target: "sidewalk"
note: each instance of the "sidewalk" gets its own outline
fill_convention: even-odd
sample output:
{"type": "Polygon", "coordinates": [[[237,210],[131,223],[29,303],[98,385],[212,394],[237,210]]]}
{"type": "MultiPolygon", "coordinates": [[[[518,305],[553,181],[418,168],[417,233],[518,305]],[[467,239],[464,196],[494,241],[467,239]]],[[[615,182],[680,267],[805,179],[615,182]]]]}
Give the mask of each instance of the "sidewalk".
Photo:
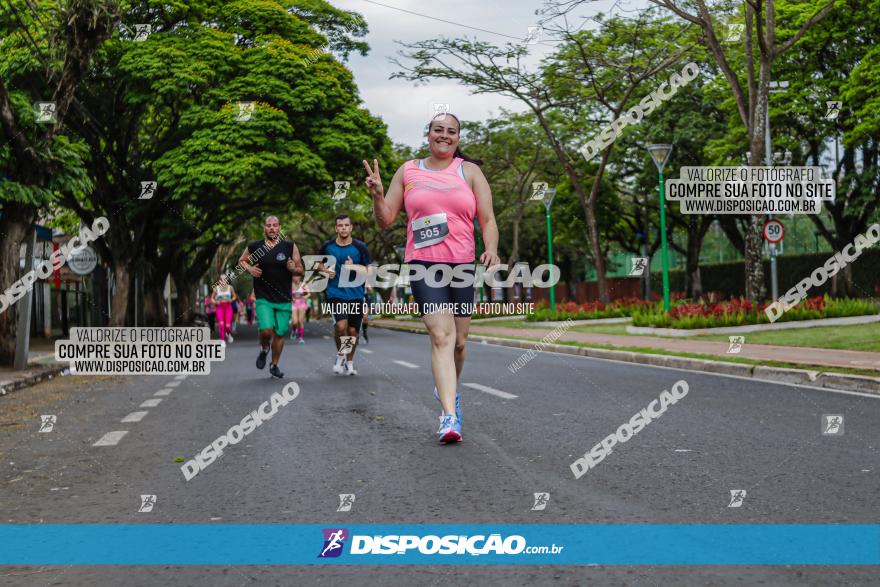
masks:
{"type": "MultiPolygon", "coordinates": [[[[744,343],[738,354],[728,354],[729,343],[717,341],[700,341],[688,339],[671,339],[654,337],[575,332],[562,333],[554,342],[574,342],[589,345],[648,348],[673,352],[712,355],[725,359],[743,358],[761,361],[856,369],[880,369],[880,353],[870,352],[754,344],[744,343]]],[[[550,327],[532,329],[485,326],[472,323],[470,333],[506,337],[527,338],[538,341],[552,331],[550,327]]],[[[392,328],[405,327],[421,331],[425,330],[423,323],[414,321],[404,323],[388,320],[374,320],[375,325],[392,328]]]]}
{"type": "Polygon", "coordinates": [[[58,375],[67,367],[67,363],[59,363],[54,361],[54,347],[49,343],[37,340],[29,353],[28,368],[24,370],[16,370],[11,367],[0,367],[0,396],[19,389],[30,386],[58,375]]]}

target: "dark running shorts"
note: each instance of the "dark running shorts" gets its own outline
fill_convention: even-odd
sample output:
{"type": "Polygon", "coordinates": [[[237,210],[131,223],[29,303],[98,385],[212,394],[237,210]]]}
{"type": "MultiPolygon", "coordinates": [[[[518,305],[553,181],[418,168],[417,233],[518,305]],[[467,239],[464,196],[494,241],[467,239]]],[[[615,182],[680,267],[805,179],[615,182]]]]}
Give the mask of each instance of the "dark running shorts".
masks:
{"type": "Polygon", "coordinates": [[[330,306],[334,322],[337,323],[343,320],[347,320],[349,328],[359,329],[362,323],[365,306],[363,299],[359,300],[345,300],[334,298],[328,298],[327,302],[330,306]]]}
{"type": "Polygon", "coordinates": [[[407,264],[412,265],[420,265],[426,268],[427,273],[424,279],[410,279],[410,285],[414,299],[421,315],[425,315],[425,309],[429,310],[443,306],[452,308],[456,317],[469,317],[473,312],[475,263],[448,263],[430,262],[414,260],[407,264]],[[454,287],[455,280],[446,285],[436,285],[441,280],[443,274],[438,266],[446,266],[453,270],[458,267],[466,267],[466,272],[470,277],[470,284],[463,287],[454,287]]]}

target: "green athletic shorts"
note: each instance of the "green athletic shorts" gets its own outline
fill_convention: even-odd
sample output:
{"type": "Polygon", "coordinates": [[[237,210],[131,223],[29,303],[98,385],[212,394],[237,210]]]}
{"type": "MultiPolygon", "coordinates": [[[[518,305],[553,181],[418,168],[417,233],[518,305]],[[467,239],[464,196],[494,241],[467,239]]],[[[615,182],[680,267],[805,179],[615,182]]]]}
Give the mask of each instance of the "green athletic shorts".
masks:
{"type": "Polygon", "coordinates": [[[256,299],[256,313],[259,330],[274,329],[275,334],[284,337],[288,330],[292,312],[291,302],[284,302],[278,303],[270,302],[264,299],[256,299]]]}

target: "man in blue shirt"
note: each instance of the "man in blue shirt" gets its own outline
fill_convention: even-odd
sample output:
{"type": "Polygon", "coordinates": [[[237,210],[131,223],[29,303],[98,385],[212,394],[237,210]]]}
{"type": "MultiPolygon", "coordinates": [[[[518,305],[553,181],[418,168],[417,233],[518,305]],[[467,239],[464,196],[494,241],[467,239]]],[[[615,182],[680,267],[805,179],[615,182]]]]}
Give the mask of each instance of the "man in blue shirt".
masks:
{"type": "Polygon", "coordinates": [[[329,279],[325,293],[335,324],[334,332],[337,351],[337,355],[333,370],[335,374],[357,375],[353,360],[357,344],[358,336],[364,312],[364,277],[369,274],[370,255],[364,242],[351,238],[352,226],[350,217],[344,213],[336,217],[336,238],[327,241],[322,245],[319,254],[332,257],[330,269],[318,263],[318,270],[328,275],[329,279]],[[344,285],[351,282],[360,283],[360,285],[344,285]],[[340,277],[343,283],[340,287],[340,277]]]}

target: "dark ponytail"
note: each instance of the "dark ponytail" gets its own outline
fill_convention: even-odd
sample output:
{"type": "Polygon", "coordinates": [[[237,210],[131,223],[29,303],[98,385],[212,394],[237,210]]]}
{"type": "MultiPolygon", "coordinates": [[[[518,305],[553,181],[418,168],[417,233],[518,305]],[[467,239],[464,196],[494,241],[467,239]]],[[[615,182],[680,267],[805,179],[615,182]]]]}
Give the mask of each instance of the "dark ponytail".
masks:
{"type": "Polygon", "coordinates": [[[483,160],[475,159],[468,156],[461,152],[462,151],[457,147],[453,157],[458,157],[463,159],[465,161],[473,163],[479,166],[483,165],[483,160]]]}
{"type": "MultiPolygon", "coordinates": [[[[473,163],[480,166],[485,162],[482,160],[472,158],[466,155],[457,147],[454,153],[454,157],[463,159],[465,161],[473,163]]],[[[457,116],[449,112],[437,114],[434,118],[447,115],[453,117],[459,125],[459,133],[461,128],[461,123],[457,116]]],[[[431,122],[427,125],[426,133],[430,133],[431,122]]]]}

